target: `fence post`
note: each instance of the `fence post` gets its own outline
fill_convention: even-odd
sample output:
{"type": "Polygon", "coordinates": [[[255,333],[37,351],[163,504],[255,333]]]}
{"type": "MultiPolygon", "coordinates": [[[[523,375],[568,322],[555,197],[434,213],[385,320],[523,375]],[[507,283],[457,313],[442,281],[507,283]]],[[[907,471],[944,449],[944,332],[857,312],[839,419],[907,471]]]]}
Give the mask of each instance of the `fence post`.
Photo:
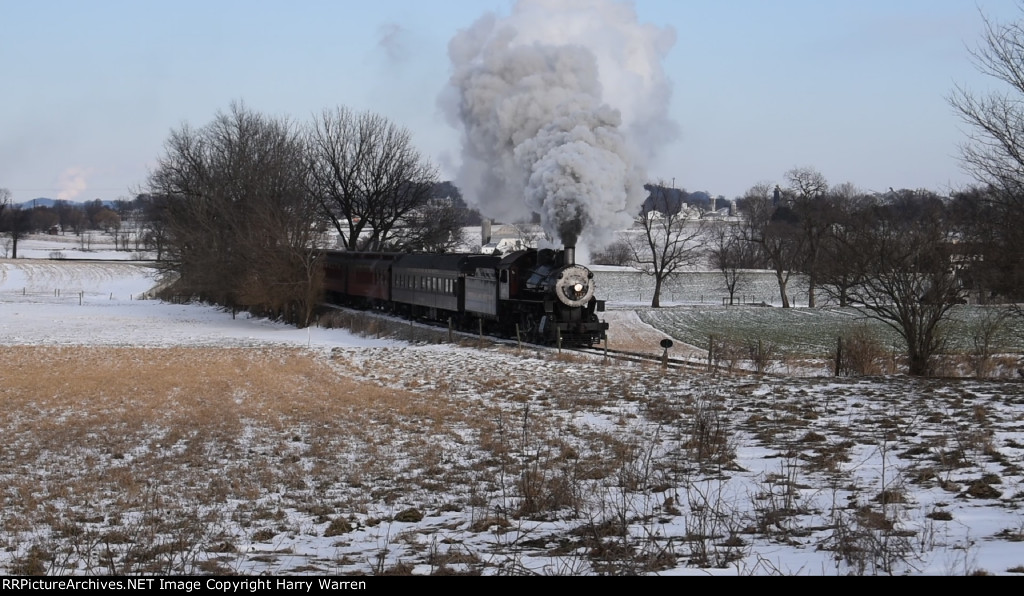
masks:
{"type": "Polygon", "coordinates": [[[841,370],[841,363],[843,358],[842,349],[843,351],[842,341],[842,337],[838,335],[837,340],[837,345],[835,366],[834,373],[836,377],[840,376],[841,370]]]}

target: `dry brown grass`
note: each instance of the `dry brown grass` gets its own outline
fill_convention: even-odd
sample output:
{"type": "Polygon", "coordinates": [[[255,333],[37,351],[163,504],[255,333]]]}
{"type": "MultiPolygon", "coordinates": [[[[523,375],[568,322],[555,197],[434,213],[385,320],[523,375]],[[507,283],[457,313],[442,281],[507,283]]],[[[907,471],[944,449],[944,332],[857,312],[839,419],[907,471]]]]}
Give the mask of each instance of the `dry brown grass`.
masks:
{"type": "MultiPolygon", "coordinates": [[[[340,374],[326,359],[297,349],[188,349],[0,347],[0,427],[7,443],[0,457],[0,479],[7,488],[0,494],[4,514],[0,522],[11,543],[27,549],[18,560],[38,567],[40,546],[23,541],[36,532],[55,532],[78,541],[73,551],[96,551],[87,564],[90,571],[190,572],[198,568],[197,550],[225,542],[218,529],[239,522],[257,542],[287,531],[301,531],[270,515],[253,515],[227,502],[256,502],[269,495],[285,496],[293,508],[314,493],[318,499],[338,493],[323,514],[343,515],[359,508],[360,490],[345,495],[336,488],[373,482],[378,496],[391,490],[396,496],[416,491],[415,469],[434,470],[439,475],[459,473],[442,462],[443,455],[459,438],[455,433],[468,411],[454,413],[450,403],[430,391],[413,391],[355,380],[340,374]],[[118,541],[98,536],[101,526],[121,537],[118,541]],[[141,542],[157,545],[144,552],[132,546],[141,542]],[[403,445],[382,427],[406,437],[403,445]]],[[[55,553],[47,564],[59,567],[61,558],[55,553]]]]}
{"type": "MultiPolygon", "coordinates": [[[[618,484],[640,455],[610,434],[599,441],[566,421],[583,408],[599,411],[632,391],[645,395],[672,383],[661,374],[650,377],[628,373],[607,388],[595,387],[585,358],[524,352],[504,370],[466,370],[458,359],[443,359],[413,378],[403,368],[401,351],[339,350],[329,356],[293,348],[160,348],[0,347],[0,426],[9,447],[0,453],[1,527],[13,563],[27,573],[192,573],[231,569],[255,543],[272,549],[296,534],[344,536],[338,520],[366,527],[374,525],[365,513],[372,507],[465,510],[475,519],[494,506],[504,518],[578,516],[586,484],[613,477],[618,484]],[[534,375],[538,361],[553,364],[557,372],[548,377],[534,375]],[[465,495],[443,503],[431,495],[465,495]]],[[[275,565],[276,554],[259,555],[249,559],[275,565]]],[[[618,414],[624,425],[636,424],[635,416],[618,414]]]]}

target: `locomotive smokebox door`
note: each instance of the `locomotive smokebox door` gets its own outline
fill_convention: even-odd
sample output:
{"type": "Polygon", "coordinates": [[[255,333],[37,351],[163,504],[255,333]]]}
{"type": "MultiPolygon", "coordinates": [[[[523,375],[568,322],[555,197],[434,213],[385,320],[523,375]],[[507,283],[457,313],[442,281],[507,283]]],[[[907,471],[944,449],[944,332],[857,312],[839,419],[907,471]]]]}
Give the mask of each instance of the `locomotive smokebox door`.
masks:
{"type": "Polygon", "coordinates": [[[554,289],[559,301],[568,306],[575,308],[585,306],[594,295],[595,285],[590,271],[580,266],[573,265],[560,271],[554,283],[554,289]]]}

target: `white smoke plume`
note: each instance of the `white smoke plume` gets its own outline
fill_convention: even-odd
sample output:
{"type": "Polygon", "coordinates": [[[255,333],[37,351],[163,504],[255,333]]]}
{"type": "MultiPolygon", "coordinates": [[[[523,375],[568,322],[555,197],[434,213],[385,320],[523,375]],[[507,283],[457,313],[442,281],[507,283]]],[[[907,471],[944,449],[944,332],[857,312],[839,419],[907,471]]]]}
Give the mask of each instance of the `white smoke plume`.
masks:
{"type": "Polygon", "coordinates": [[[640,24],[632,4],[613,0],[519,0],[508,17],[487,13],[448,43],[453,70],[449,87],[440,101],[452,124],[462,131],[462,164],[457,181],[468,201],[485,216],[508,221],[523,221],[538,213],[546,234],[566,245],[575,245],[577,240],[595,249],[610,242],[614,231],[628,226],[644,200],[645,164],[648,157],[677,135],[677,127],[666,115],[672,89],[660,62],[676,40],[673,29],[640,24]]]}
{"type": "Polygon", "coordinates": [[[93,169],[80,166],[71,166],[62,171],[58,178],[58,182],[60,189],[58,193],[57,198],[61,200],[69,200],[73,199],[85,191],[88,186],[87,179],[93,172],[93,169]]]}

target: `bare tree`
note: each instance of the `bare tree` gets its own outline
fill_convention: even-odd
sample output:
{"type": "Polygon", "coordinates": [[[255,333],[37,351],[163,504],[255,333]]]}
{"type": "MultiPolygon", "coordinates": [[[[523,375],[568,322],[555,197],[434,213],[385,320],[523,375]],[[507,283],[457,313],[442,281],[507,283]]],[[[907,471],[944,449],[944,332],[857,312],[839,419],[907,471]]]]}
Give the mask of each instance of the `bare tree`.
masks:
{"type": "MultiPolygon", "coordinates": [[[[660,308],[660,296],[665,281],[685,267],[696,263],[703,254],[703,238],[705,231],[705,221],[695,216],[684,204],[675,209],[669,208],[664,212],[645,206],[638,217],[639,233],[628,233],[625,238],[636,264],[643,272],[654,277],[655,286],[651,307],[660,308]]],[[[666,187],[662,184],[648,187],[653,195],[665,192],[666,187]]],[[[666,197],[652,196],[654,205],[667,205],[666,197]]]]}
{"type": "Polygon", "coordinates": [[[798,224],[799,220],[793,209],[786,205],[775,205],[771,184],[759,183],[747,191],[739,204],[744,214],[743,232],[745,240],[757,246],[763,258],[775,273],[783,308],[791,307],[788,291],[788,283],[793,273],[800,270],[804,259],[804,237],[798,224]]]}
{"type": "Polygon", "coordinates": [[[1024,105],[1021,101],[1024,94],[1024,24],[1019,21],[1007,24],[998,24],[982,15],[985,31],[980,46],[971,53],[975,67],[982,73],[991,77],[1005,86],[1004,90],[991,92],[986,95],[979,95],[958,85],[949,98],[950,104],[969,127],[968,141],[960,147],[963,164],[980,182],[1011,190],[1020,190],[1024,181],[1024,132],[1019,124],[1024,120],[1024,105]]]}
{"type": "Polygon", "coordinates": [[[378,249],[391,243],[397,227],[416,209],[424,207],[432,196],[437,176],[435,167],[429,163],[413,148],[409,131],[392,123],[382,116],[368,112],[357,114],[346,108],[340,107],[333,110],[325,110],[314,122],[307,134],[308,154],[308,189],[339,233],[342,245],[349,249],[378,249]]]}
{"type": "Polygon", "coordinates": [[[861,262],[861,252],[857,244],[864,230],[872,225],[871,200],[847,182],[832,189],[829,197],[831,212],[830,225],[820,245],[816,263],[817,283],[824,291],[842,307],[850,306],[850,291],[860,284],[865,268],[861,262]]]}
{"type": "Polygon", "coordinates": [[[5,212],[9,207],[11,200],[11,193],[9,189],[0,187],[0,231],[2,231],[5,224],[5,212]]]}
{"type": "Polygon", "coordinates": [[[312,298],[319,290],[314,247],[317,206],[306,191],[303,143],[293,126],[285,120],[271,119],[251,111],[240,104],[233,104],[229,113],[219,113],[211,123],[198,131],[186,125],[172,133],[149,181],[151,194],[166,199],[167,268],[179,276],[172,291],[233,307],[241,307],[301,324],[310,322],[312,298]]]}
{"type": "Polygon", "coordinates": [[[821,173],[810,167],[793,168],[785,174],[793,197],[792,206],[803,238],[801,243],[803,251],[801,269],[808,275],[808,307],[816,307],[815,291],[820,275],[820,258],[824,242],[831,229],[835,217],[833,204],[828,193],[829,187],[827,180],[821,173]]]}
{"type": "Polygon", "coordinates": [[[747,270],[757,267],[756,257],[753,253],[754,246],[745,240],[741,228],[734,223],[722,221],[711,224],[709,228],[709,255],[712,265],[723,274],[725,287],[729,295],[729,305],[734,305],[736,292],[744,285],[747,270]]]}
{"type": "Polygon", "coordinates": [[[441,198],[430,199],[425,205],[413,210],[404,217],[400,224],[393,229],[389,243],[397,248],[427,252],[447,252],[455,250],[465,242],[464,231],[466,216],[466,211],[457,207],[452,200],[441,198]]]}
{"type": "Polygon", "coordinates": [[[789,188],[797,199],[811,199],[823,196],[829,190],[829,185],[825,176],[813,168],[809,167],[798,167],[790,170],[785,173],[785,178],[789,184],[789,188]]]}
{"type": "MultiPolygon", "coordinates": [[[[999,88],[984,94],[979,94],[958,85],[949,98],[950,105],[968,126],[967,141],[961,145],[961,160],[964,166],[983,186],[981,198],[992,206],[988,222],[992,229],[985,232],[992,244],[986,251],[987,268],[998,270],[998,290],[1003,296],[1015,300],[1024,299],[1024,264],[1018,256],[1024,248],[1024,226],[1019,225],[1024,218],[1024,129],[1021,125],[1024,120],[1024,19],[1004,24],[994,22],[983,15],[984,31],[980,45],[970,54],[977,70],[995,80],[999,88]]],[[[1019,9],[1024,13],[1024,4],[1018,4],[1019,9]]]]}
{"type": "Polygon", "coordinates": [[[628,243],[620,239],[618,239],[602,250],[594,253],[591,258],[591,262],[595,264],[618,266],[627,266],[633,261],[632,252],[628,243]]]}
{"type": "Polygon", "coordinates": [[[539,241],[546,238],[545,233],[539,224],[527,222],[517,222],[508,225],[514,230],[515,238],[522,247],[527,248],[536,248],[539,241]]]}
{"type": "Polygon", "coordinates": [[[30,228],[33,230],[46,232],[56,227],[58,222],[58,217],[55,210],[50,207],[44,207],[36,207],[31,210],[30,223],[30,228]]]}
{"type": "Polygon", "coordinates": [[[168,216],[169,200],[164,196],[145,193],[138,195],[136,200],[140,203],[142,212],[141,217],[142,230],[140,239],[143,246],[156,252],[156,260],[162,262],[169,238],[169,220],[168,216]]]}
{"type": "Polygon", "coordinates": [[[0,217],[0,232],[5,232],[10,239],[12,244],[11,258],[18,258],[18,242],[29,233],[31,224],[31,210],[25,210],[19,205],[8,205],[2,212],[2,217],[0,217]]]}
{"type": "Polygon", "coordinates": [[[956,276],[951,227],[940,202],[927,202],[911,205],[904,204],[876,205],[870,209],[870,218],[860,220],[869,224],[862,227],[854,247],[862,272],[858,275],[859,283],[849,291],[850,302],[863,307],[870,316],[890,326],[906,341],[909,374],[924,375],[930,374],[930,358],[942,345],[940,328],[954,306],[963,302],[964,291],[956,276]]]}

